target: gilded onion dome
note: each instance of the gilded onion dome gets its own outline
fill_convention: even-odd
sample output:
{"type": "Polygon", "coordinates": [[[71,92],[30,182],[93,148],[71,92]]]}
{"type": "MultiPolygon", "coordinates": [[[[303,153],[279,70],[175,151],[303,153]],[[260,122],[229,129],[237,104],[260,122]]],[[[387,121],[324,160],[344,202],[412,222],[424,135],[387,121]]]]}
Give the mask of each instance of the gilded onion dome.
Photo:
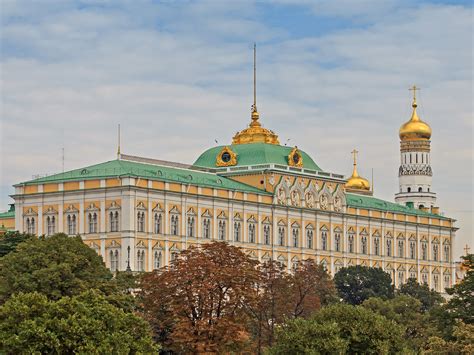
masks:
{"type": "Polygon", "coordinates": [[[412,105],[413,109],[412,115],[410,120],[401,126],[399,132],[399,136],[401,141],[412,140],[429,140],[431,136],[432,132],[431,127],[426,123],[421,120],[417,114],[416,110],[417,106],[415,93],[417,89],[415,85],[413,88],[414,96],[412,105]]]}
{"type": "Polygon", "coordinates": [[[278,136],[272,131],[261,126],[259,119],[259,114],[257,110],[255,103],[252,108],[251,121],[249,127],[237,133],[233,138],[232,144],[262,143],[275,144],[279,144],[278,136]]]}
{"type": "Polygon", "coordinates": [[[353,150],[352,153],[354,155],[353,172],[351,177],[350,177],[345,185],[345,188],[351,190],[370,191],[370,184],[368,180],[358,175],[357,168],[356,154],[359,153],[355,150],[353,150]]]}

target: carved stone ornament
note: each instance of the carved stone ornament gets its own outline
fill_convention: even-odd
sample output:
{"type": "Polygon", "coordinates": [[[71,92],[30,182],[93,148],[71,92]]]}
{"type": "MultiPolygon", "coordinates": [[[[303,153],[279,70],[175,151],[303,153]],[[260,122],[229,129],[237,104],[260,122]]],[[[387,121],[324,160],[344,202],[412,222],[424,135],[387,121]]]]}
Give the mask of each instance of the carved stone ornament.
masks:
{"type": "Polygon", "coordinates": [[[399,169],[399,176],[414,175],[419,175],[432,176],[432,169],[430,165],[401,165],[399,169]]]}
{"type": "Polygon", "coordinates": [[[286,196],[285,189],[282,187],[280,187],[277,192],[277,200],[278,204],[285,205],[286,203],[286,196]]]}
{"type": "Polygon", "coordinates": [[[305,195],[305,201],[306,207],[310,208],[314,208],[315,207],[315,203],[314,194],[311,192],[307,192],[305,195]]]}
{"type": "Polygon", "coordinates": [[[298,191],[297,190],[293,190],[291,193],[291,201],[293,206],[299,207],[301,202],[300,195],[298,191]]]}
{"type": "Polygon", "coordinates": [[[221,167],[233,166],[237,164],[237,154],[230,149],[230,147],[226,146],[221,150],[216,157],[216,166],[221,167]]]}
{"type": "Polygon", "coordinates": [[[275,177],[273,173],[272,173],[269,178],[268,181],[271,186],[273,186],[275,183],[275,177]]]}
{"type": "Polygon", "coordinates": [[[340,212],[342,209],[342,200],[340,196],[336,196],[334,199],[334,210],[338,212],[340,212]]]}
{"type": "Polygon", "coordinates": [[[324,194],[323,193],[320,197],[320,209],[325,210],[327,210],[329,206],[329,202],[328,197],[324,194]]]}
{"type": "Polygon", "coordinates": [[[303,168],[303,158],[300,152],[296,146],[291,150],[291,151],[288,156],[288,165],[301,168],[302,166],[303,168]]]}

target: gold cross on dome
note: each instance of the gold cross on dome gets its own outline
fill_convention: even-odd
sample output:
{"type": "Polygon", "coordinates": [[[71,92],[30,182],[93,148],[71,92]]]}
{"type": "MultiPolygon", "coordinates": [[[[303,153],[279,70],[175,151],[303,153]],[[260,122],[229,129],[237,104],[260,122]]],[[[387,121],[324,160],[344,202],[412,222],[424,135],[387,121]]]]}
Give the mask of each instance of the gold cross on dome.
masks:
{"type": "Polygon", "coordinates": [[[351,152],[353,155],[354,165],[356,165],[356,161],[357,155],[359,152],[355,149],[351,152]]]}
{"type": "Polygon", "coordinates": [[[469,254],[470,248],[467,243],[464,248],[465,254],[467,256],[469,254]]]}
{"type": "Polygon", "coordinates": [[[416,101],[416,91],[419,90],[417,91],[421,90],[420,88],[415,85],[414,85],[410,88],[408,89],[411,91],[413,91],[413,100],[416,101]]]}

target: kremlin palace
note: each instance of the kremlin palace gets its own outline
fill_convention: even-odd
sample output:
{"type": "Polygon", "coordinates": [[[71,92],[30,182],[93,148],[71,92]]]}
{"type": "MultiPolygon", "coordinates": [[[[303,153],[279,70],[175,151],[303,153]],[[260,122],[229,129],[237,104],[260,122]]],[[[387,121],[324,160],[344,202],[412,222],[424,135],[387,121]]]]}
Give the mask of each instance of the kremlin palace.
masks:
{"type": "Polygon", "coordinates": [[[51,235],[59,232],[81,236],[86,244],[96,251],[111,270],[151,271],[169,264],[181,251],[193,245],[215,241],[222,241],[243,248],[250,257],[262,261],[274,259],[290,270],[306,259],[315,259],[333,275],[342,267],[353,265],[379,267],[390,273],[396,287],[412,276],[440,292],[453,284],[455,273],[452,252],[456,228],[453,219],[441,215],[436,205],[436,194],[431,190],[432,170],[430,164],[431,127],[417,115],[417,103],[414,89],[412,117],[399,129],[400,149],[399,186],[393,203],[374,197],[369,181],[357,173],[357,151],[353,151],[353,172],[349,177],[323,170],[310,156],[298,147],[280,145],[278,134],[262,126],[255,100],[248,127],[237,133],[228,145],[216,146],[205,151],[190,165],[124,154],[118,151],[117,159],[16,184],[11,210],[0,215],[0,225],[7,229],[39,235],[51,235]]]}

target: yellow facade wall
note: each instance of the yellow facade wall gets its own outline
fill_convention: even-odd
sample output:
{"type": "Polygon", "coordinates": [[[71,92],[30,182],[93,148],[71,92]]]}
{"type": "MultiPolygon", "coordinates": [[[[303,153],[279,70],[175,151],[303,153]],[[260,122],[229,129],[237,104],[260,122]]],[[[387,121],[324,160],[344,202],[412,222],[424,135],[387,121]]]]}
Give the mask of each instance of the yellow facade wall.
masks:
{"type": "Polygon", "coordinates": [[[38,191],[38,185],[28,185],[30,186],[25,186],[24,189],[24,194],[28,194],[37,193],[38,191]]]}
{"type": "Polygon", "coordinates": [[[148,180],[144,179],[138,179],[136,183],[136,186],[144,188],[147,188],[148,186],[148,180]]]}
{"type": "Polygon", "coordinates": [[[152,187],[153,189],[164,190],[165,188],[165,183],[161,181],[153,181],[152,183],[152,187]]]}
{"type": "Polygon", "coordinates": [[[8,229],[15,229],[15,219],[14,217],[12,218],[0,218],[0,227],[2,227],[2,226],[8,229]]]}
{"type": "Polygon", "coordinates": [[[201,190],[201,194],[207,196],[213,196],[213,190],[210,188],[202,188],[201,190]]]}
{"type": "Polygon", "coordinates": [[[71,182],[65,182],[63,185],[63,187],[64,191],[68,191],[77,190],[79,189],[79,183],[78,181],[75,181],[71,182]]]}
{"type": "Polygon", "coordinates": [[[118,179],[107,179],[106,182],[106,187],[116,187],[121,186],[121,181],[118,179]]]}
{"type": "Polygon", "coordinates": [[[57,192],[58,190],[58,184],[44,184],[43,187],[43,191],[44,193],[53,192],[57,192]]]}
{"type": "Polygon", "coordinates": [[[100,188],[100,180],[86,180],[84,183],[84,185],[85,189],[89,189],[100,188]]]}
{"type": "Polygon", "coordinates": [[[179,184],[174,183],[170,183],[169,186],[169,190],[175,192],[181,192],[181,185],[179,184]]]}

